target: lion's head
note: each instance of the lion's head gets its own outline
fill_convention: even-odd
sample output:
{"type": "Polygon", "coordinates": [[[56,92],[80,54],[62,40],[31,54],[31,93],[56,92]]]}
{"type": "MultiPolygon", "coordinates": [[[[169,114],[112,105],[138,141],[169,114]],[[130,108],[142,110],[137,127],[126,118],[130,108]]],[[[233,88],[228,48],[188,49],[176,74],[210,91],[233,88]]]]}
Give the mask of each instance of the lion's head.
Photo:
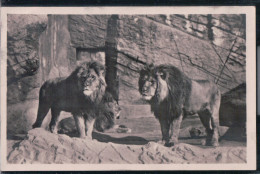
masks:
{"type": "Polygon", "coordinates": [[[105,77],[105,66],[97,62],[93,61],[89,62],[86,62],[82,64],[73,72],[71,76],[74,78],[75,75],[76,77],[76,81],[78,89],[77,90],[84,96],[94,101],[98,99],[100,101],[102,98],[104,94],[106,86],[105,77]]]}
{"type": "Polygon", "coordinates": [[[168,95],[168,86],[166,81],[167,75],[167,73],[160,69],[156,68],[151,64],[152,65],[147,66],[143,69],[140,71],[139,84],[139,91],[140,93],[144,99],[149,101],[154,98],[161,101],[165,99],[168,95]]]}
{"type": "Polygon", "coordinates": [[[95,127],[98,131],[103,132],[104,130],[109,129],[113,127],[115,122],[115,119],[119,119],[121,109],[118,103],[112,96],[110,93],[106,92],[100,104],[98,116],[95,123],[95,127]]]}
{"type": "Polygon", "coordinates": [[[139,85],[139,91],[142,96],[145,100],[151,100],[155,95],[157,87],[157,84],[155,76],[153,74],[153,65],[148,65],[150,66],[143,67],[145,68],[140,71],[140,75],[138,83],[139,85]]]}

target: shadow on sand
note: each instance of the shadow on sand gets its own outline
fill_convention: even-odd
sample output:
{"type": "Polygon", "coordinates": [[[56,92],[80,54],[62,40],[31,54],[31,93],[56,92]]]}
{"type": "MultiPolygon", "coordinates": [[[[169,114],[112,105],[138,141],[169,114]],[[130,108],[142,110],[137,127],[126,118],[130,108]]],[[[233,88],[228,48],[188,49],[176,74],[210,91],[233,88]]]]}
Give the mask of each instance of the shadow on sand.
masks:
{"type": "Polygon", "coordinates": [[[149,142],[145,139],[141,137],[137,136],[131,136],[121,137],[119,138],[113,137],[109,135],[104,134],[97,132],[93,132],[92,137],[93,135],[93,139],[95,139],[99,141],[100,142],[110,142],[118,144],[135,145],[143,145],[148,143],[149,142]]]}
{"type": "MultiPolygon", "coordinates": [[[[117,144],[134,145],[144,145],[148,143],[149,141],[141,137],[137,136],[132,136],[118,137],[113,137],[109,135],[106,134],[93,131],[92,136],[92,138],[100,142],[103,142],[107,143],[109,142],[117,144]]],[[[63,133],[71,137],[78,137],[77,132],[72,132],[68,133],[63,133]]]]}
{"type": "MultiPolygon", "coordinates": [[[[128,136],[117,138],[118,137],[113,137],[109,135],[97,132],[93,132],[92,135],[93,139],[95,139],[100,142],[111,142],[117,144],[134,145],[144,145],[148,143],[149,141],[141,137],[137,136],[128,136]]],[[[23,140],[26,138],[26,134],[17,134],[15,135],[10,135],[6,138],[9,140],[23,140]]],[[[78,137],[77,133],[63,133],[71,137],[78,137]]]]}

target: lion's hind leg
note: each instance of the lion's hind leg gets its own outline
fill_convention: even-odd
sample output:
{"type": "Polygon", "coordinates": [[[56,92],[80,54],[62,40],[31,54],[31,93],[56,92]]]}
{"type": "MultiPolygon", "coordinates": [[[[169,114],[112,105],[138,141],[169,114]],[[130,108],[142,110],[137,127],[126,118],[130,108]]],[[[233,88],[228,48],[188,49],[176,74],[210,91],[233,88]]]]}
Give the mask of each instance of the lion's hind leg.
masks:
{"type": "Polygon", "coordinates": [[[51,116],[52,114],[50,125],[49,123],[49,128],[51,132],[57,134],[57,125],[59,116],[61,111],[60,110],[55,108],[51,108],[51,116]]]}
{"type": "Polygon", "coordinates": [[[198,114],[202,123],[206,130],[206,140],[205,145],[211,145],[211,141],[213,136],[213,130],[211,124],[211,112],[210,114],[209,110],[205,109],[207,110],[205,110],[198,112],[198,114]]]}
{"type": "Polygon", "coordinates": [[[37,117],[35,122],[32,126],[32,128],[36,128],[41,127],[42,123],[50,108],[49,104],[47,103],[49,102],[46,102],[40,99],[39,102],[37,117]]]}
{"type": "Polygon", "coordinates": [[[204,126],[206,129],[206,140],[205,145],[217,147],[215,146],[219,146],[219,142],[218,141],[219,137],[218,128],[218,121],[216,117],[213,117],[216,115],[215,111],[211,112],[211,111],[207,109],[202,111],[201,111],[198,113],[201,121],[204,126]]]}
{"type": "Polygon", "coordinates": [[[80,138],[84,138],[86,137],[85,130],[85,120],[83,116],[84,115],[78,114],[73,114],[73,115],[75,122],[79,135],[80,138]]]}
{"type": "Polygon", "coordinates": [[[213,95],[211,105],[212,110],[211,119],[211,125],[213,129],[213,133],[211,142],[212,146],[219,146],[219,111],[221,99],[221,95],[220,91],[216,91],[218,92],[214,94],[216,95],[213,95]]]}

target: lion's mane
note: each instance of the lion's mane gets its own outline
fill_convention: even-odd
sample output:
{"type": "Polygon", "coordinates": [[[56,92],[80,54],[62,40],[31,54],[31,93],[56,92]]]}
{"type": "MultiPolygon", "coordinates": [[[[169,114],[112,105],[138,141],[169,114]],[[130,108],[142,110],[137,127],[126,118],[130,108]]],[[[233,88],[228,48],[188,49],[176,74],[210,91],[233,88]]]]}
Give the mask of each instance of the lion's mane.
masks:
{"type": "Polygon", "coordinates": [[[96,120],[94,126],[98,131],[103,132],[108,129],[112,128],[115,124],[115,120],[117,115],[119,111],[118,109],[120,108],[118,104],[113,97],[109,92],[106,92],[102,99],[102,100],[100,103],[99,109],[97,113],[99,115],[96,120]],[[118,105],[116,106],[111,106],[113,105],[118,105]]]}
{"type": "MultiPolygon", "coordinates": [[[[187,101],[191,91],[191,81],[186,75],[176,68],[172,66],[164,65],[160,65],[158,66],[148,70],[153,74],[162,74],[162,78],[166,81],[168,92],[168,94],[165,99],[161,101],[160,98],[161,93],[159,92],[158,87],[157,87],[155,96],[150,100],[151,107],[151,111],[154,112],[155,115],[158,119],[158,115],[159,117],[163,117],[171,123],[175,116],[176,117],[180,116],[180,115],[182,111],[183,104],[187,101]]],[[[157,78],[157,83],[159,83],[158,80],[157,78]]]]}
{"type": "Polygon", "coordinates": [[[105,69],[104,66],[96,62],[86,62],[82,64],[75,69],[68,78],[68,81],[71,83],[72,87],[72,92],[74,89],[75,94],[81,96],[80,99],[82,98],[82,99],[86,101],[86,100],[92,104],[95,104],[100,103],[105,93],[106,86],[107,86],[104,78],[100,78],[100,82],[99,85],[98,90],[95,91],[89,96],[88,97],[84,96],[80,88],[80,86],[75,86],[80,80],[82,73],[90,69],[94,69],[98,76],[106,76],[101,74],[101,73],[105,73],[105,69]]]}

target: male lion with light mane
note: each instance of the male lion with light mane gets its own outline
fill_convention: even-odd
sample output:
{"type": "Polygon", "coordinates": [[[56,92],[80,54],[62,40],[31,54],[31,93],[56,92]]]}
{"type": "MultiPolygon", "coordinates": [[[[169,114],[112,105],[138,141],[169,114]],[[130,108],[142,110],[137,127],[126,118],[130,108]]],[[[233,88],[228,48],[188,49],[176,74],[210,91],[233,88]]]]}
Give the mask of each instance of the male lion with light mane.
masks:
{"type": "Polygon", "coordinates": [[[61,111],[71,112],[74,118],[76,126],[79,133],[79,138],[86,138],[86,130],[87,132],[87,137],[92,139],[92,133],[95,120],[98,115],[99,105],[105,93],[106,86],[105,77],[105,67],[97,62],[93,61],[91,62],[86,62],[82,64],[73,71],[67,78],[63,77],[57,78],[50,80],[46,81],[42,86],[40,90],[39,99],[39,104],[37,117],[36,121],[33,125],[33,128],[40,127],[44,118],[51,108],[51,121],[49,125],[50,131],[57,134],[57,122],[61,111]]]}
{"type": "Polygon", "coordinates": [[[105,92],[105,94],[99,106],[98,116],[95,122],[94,127],[97,130],[101,132],[103,132],[108,129],[113,128],[115,125],[115,119],[119,119],[120,115],[121,109],[118,103],[109,92],[105,92]]]}
{"type": "Polygon", "coordinates": [[[178,140],[180,125],[184,116],[188,114],[198,114],[202,123],[206,129],[206,133],[207,133],[205,145],[214,146],[219,146],[218,140],[219,136],[218,130],[219,124],[219,111],[221,96],[218,86],[211,82],[206,80],[192,80],[174,66],[168,65],[161,65],[157,66],[149,65],[140,71],[139,84],[139,91],[143,98],[149,102],[151,106],[151,110],[160,123],[162,134],[162,143],[166,146],[172,146],[179,141],[178,140]]]}

